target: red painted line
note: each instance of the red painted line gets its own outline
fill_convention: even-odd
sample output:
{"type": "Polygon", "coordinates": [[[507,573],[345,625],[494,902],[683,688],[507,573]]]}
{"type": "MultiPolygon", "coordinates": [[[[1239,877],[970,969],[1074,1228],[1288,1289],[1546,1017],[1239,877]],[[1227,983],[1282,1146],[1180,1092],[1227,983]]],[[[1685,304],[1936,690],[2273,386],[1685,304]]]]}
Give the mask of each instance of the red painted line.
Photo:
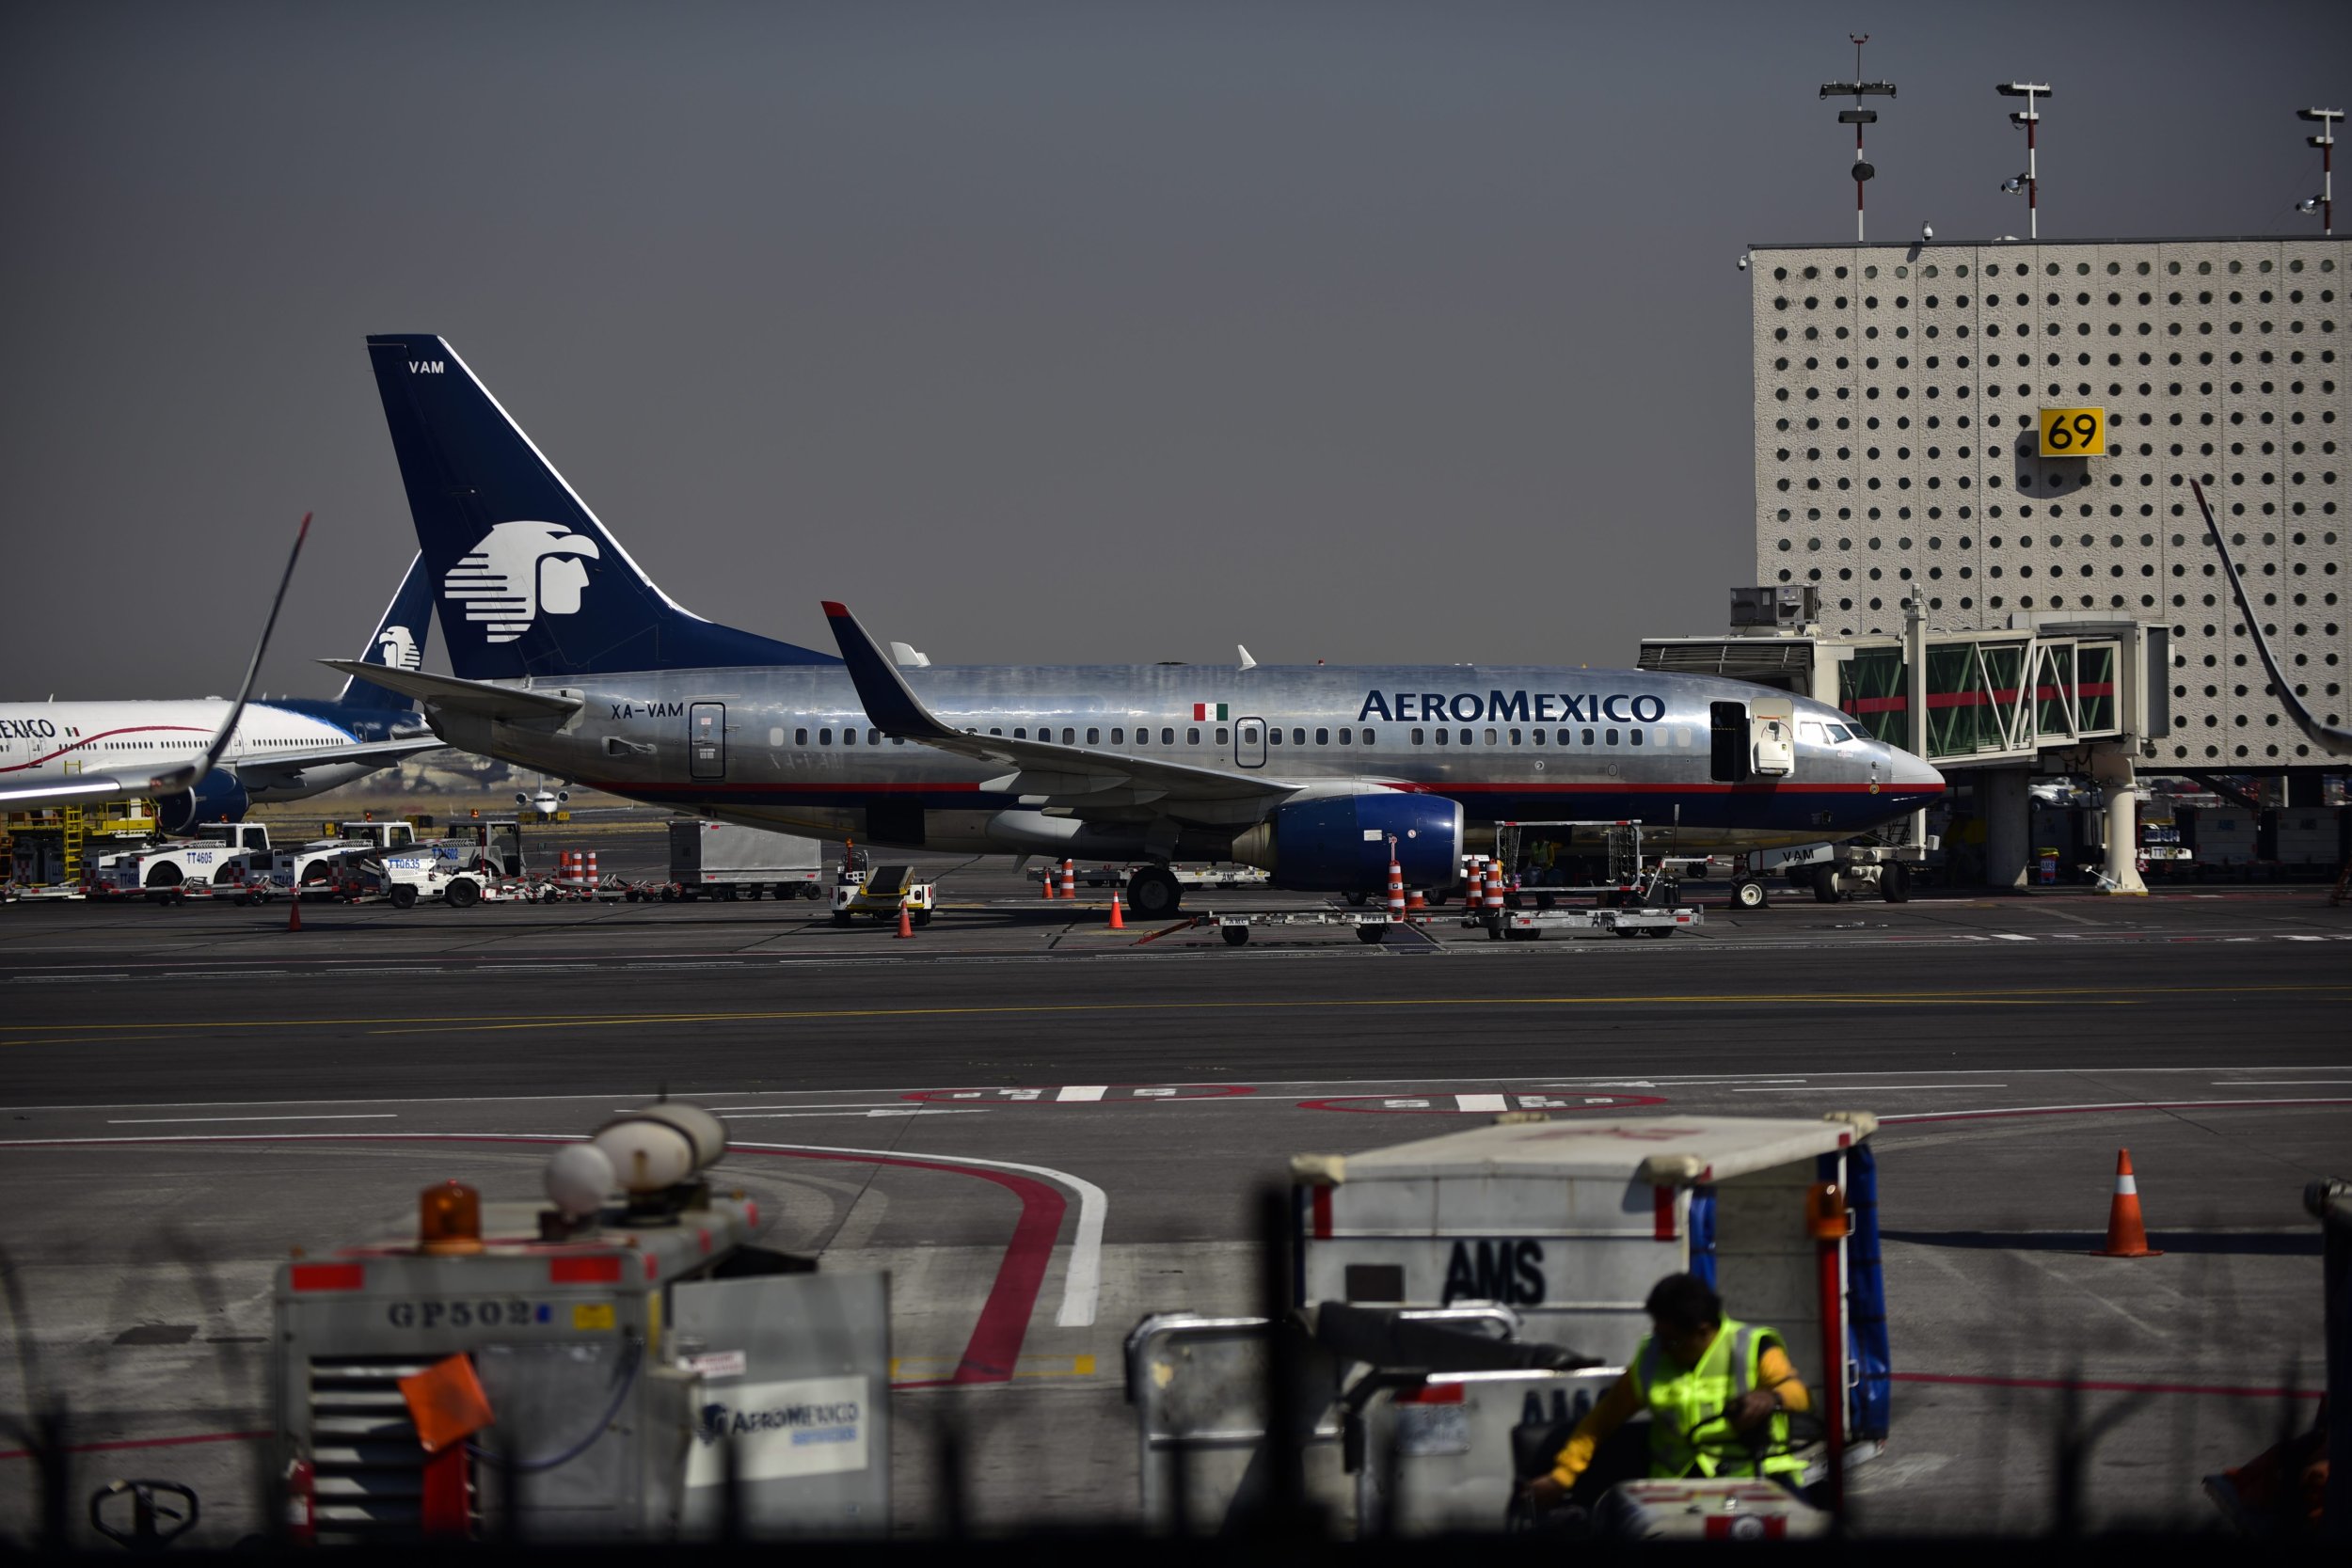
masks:
{"type": "Polygon", "coordinates": [[[2034,1389],[2163,1394],[2184,1394],[2246,1398],[2319,1400],[2322,1391],[2265,1387],[2185,1384],[1908,1372],[1888,1373],[1893,1382],[1904,1383],[2034,1389]]]}
{"type": "MultiPolygon", "coordinates": [[[[187,1434],[152,1438],[111,1440],[68,1445],[65,1451],[72,1454],[166,1448],[224,1442],[259,1441],[275,1435],[266,1431],[187,1434]]],[[[18,1449],[0,1450],[0,1461],[30,1458],[33,1450],[18,1449]]]]}
{"type": "Polygon", "coordinates": [[[1879,1118],[1880,1125],[1923,1123],[2026,1117],[2102,1114],[2150,1110],[2264,1108],[2268,1107],[2352,1105],[2352,1098],[2307,1098],[2303,1099],[2264,1099],[2122,1102],[2063,1106],[2019,1107],[1945,1113],[1885,1116],[1879,1118]]]}
{"type": "MultiPolygon", "coordinates": [[[[956,1371],[947,1378],[893,1384],[898,1388],[1008,1382],[1012,1376],[1067,1206],[1061,1193],[1045,1182],[1015,1173],[938,1160],[739,1146],[730,1152],[782,1158],[814,1159],[938,1171],[978,1178],[1002,1186],[1021,1199],[1022,1212],[956,1371]]],[[[0,1148],[41,1148],[209,1143],[308,1142],[453,1142],[553,1146],[585,1140],[492,1134],[413,1133],[258,1133],[48,1140],[0,1140],[0,1148]]]]}

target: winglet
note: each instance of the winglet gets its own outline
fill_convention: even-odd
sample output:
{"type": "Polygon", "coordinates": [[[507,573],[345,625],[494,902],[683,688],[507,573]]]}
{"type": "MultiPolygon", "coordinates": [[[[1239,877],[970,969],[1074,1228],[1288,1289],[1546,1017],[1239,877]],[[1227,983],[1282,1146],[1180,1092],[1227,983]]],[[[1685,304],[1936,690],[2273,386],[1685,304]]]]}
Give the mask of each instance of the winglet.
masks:
{"type": "Polygon", "coordinates": [[[308,512],[302,519],[263,627],[254,648],[240,690],[199,761],[150,780],[150,793],[174,794],[190,789],[211,772],[228,748],[250,695],[313,516],[308,512]]]}
{"type": "Polygon", "coordinates": [[[841,602],[821,602],[851,680],[869,721],[893,737],[920,741],[957,734],[930,712],[855,616],[841,602]]]}
{"type": "Polygon", "coordinates": [[[2352,755],[2352,730],[2324,723],[2297,695],[2274,656],[2225,539],[2197,480],[2191,479],[2190,485],[2233,588],[2237,603],[2255,642],[2259,658],[2277,694],[2297,726],[2325,752],[2335,756],[2352,755]]]}

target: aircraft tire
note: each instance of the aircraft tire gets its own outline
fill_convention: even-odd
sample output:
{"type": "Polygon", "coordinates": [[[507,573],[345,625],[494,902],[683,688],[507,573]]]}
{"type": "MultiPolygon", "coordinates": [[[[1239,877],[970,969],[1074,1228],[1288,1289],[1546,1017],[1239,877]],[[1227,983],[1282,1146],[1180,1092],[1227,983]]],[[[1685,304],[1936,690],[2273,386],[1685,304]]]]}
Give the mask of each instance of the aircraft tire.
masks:
{"type": "Polygon", "coordinates": [[[1154,865],[1138,869],[1128,880],[1128,900],[1130,909],[1138,918],[1154,921],[1171,918],[1180,911],[1184,890],[1172,873],[1164,867],[1154,865]]]}
{"type": "Polygon", "coordinates": [[[1824,904],[1835,904],[1840,901],[1841,895],[1837,886],[1835,866],[1824,864],[1813,868],[1811,884],[1813,893],[1818,902],[1824,904]]]}
{"type": "Polygon", "coordinates": [[[1880,888],[1883,900],[1889,903],[1908,902],[1910,896],[1908,866],[1902,862],[1891,862],[1882,864],[1880,888]]]}
{"type": "Polygon", "coordinates": [[[1734,883],[1732,900],[1734,907],[1742,910],[1757,910],[1769,907],[1769,894],[1765,883],[1754,878],[1743,878],[1734,883]]]}

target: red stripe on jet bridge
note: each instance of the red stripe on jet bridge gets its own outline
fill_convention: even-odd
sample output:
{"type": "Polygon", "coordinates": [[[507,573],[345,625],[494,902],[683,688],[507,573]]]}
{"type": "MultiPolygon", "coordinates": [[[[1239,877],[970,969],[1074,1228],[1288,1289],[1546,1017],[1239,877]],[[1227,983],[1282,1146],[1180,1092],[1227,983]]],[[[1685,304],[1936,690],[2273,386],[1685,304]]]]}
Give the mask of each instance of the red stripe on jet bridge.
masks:
{"type": "MultiPolygon", "coordinates": [[[[1989,691],[1930,693],[1926,704],[1931,710],[1990,705],[1994,703],[2014,703],[2021,689],[1995,689],[1989,691]]],[[[1838,705],[1843,712],[1854,714],[1906,711],[1908,696],[1897,696],[1850,699],[1838,705]]],[[[2071,689],[2083,697],[2111,697],[2117,689],[2112,683],[2088,683],[2071,689]]],[[[2034,689],[2035,701],[2044,702],[2060,701],[2068,688],[2044,685],[2034,689]]]]}
{"type": "Polygon", "coordinates": [[[0,773],[21,770],[35,767],[116,736],[146,734],[181,733],[209,736],[215,732],[195,726],[168,725],[128,726],[77,738],[71,744],[40,757],[33,758],[25,763],[0,768],[0,773]]]}

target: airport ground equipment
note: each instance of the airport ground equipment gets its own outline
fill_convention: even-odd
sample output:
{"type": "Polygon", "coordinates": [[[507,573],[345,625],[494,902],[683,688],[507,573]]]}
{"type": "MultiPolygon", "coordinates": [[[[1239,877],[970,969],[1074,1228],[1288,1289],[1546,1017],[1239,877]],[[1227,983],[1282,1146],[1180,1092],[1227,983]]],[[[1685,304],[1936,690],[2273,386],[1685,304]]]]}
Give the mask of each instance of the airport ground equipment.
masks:
{"type": "Polygon", "coordinates": [[[880,865],[869,869],[851,867],[839,872],[832,889],[831,914],[833,925],[848,927],[858,916],[882,922],[896,923],[903,907],[913,927],[929,926],[936,906],[936,885],[914,878],[911,865],[880,865]]]}
{"type": "Polygon", "coordinates": [[[1464,922],[1465,926],[1484,926],[1490,940],[1538,941],[1549,933],[1597,932],[1623,938],[1670,938],[1677,931],[1704,926],[1704,911],[1694,906],[1669,908],[1569,908],[1539,906],[1534,909],[1506,907],[1488,917],[1464,922]]]}
{"type": "Polygon", "coordinates": [[[1279,927],[1351,927],[1361,942],[1376,945],[1391,927],[1408,923],[1393,920],[1385,909],[1354,910],[1322,907],[1312,909],[1282,911],[1200,911],[1177,926],[1158,931],[1141,941],[1152,941],[1182,930],[1215,927],[1229,945],[1247,945],[1254,929],[1279,927]]]}
{"type": "MultiPolygon", "coordinates": [[[[1163,868],[1181,889],[1236,890],[1266,888],[1271,885],[1271,875],[1261,867],[1206,862],[1200,864],[1171,864],[1163,868]]],[[[1134,876],[1150,868],[1138,865],[1100,863],[1093,866],[1078,868],[1075,878],[1089,887],[1125,889],[1134,876]]],[[[1026,873],[1029,879],[1051,881],[1058,876],[1058,863],[1048,863],[1026,873]]],[[[1361,902],[1362,895],[1350,895],[1351,901],[1361,902]]]]}
{"type": "Polygon", "coordinates": [[[699,1108],[665,1101],[615,1118],[588,1141],[556,1144],[545,1176],[549,1204],[481,1205],[473,1190],[453,1181],[425,1189],[416,1235],[298,1257],[277,1272],[272,1380],[287,1516],[296,1538],[362,1543],[504,1535],[638,1543],[717,1534],[730,1475],[747,1533],[882,1531],[889,1516],[888,1275],[817,1274],[813,1262],[754,1245],[760,1212],[744,1194],[715,1191],[709,1167],[724,1151],[723,1125],[699,1108]]]}
{"type": "Polygon", "coordinates": [[[815,899],[824,896],[821,843],[803,836],[726,823],[684,819],[669,822],[669,878],[681,899],[711,896],[732,900],[739,896],[815,899]]]}

